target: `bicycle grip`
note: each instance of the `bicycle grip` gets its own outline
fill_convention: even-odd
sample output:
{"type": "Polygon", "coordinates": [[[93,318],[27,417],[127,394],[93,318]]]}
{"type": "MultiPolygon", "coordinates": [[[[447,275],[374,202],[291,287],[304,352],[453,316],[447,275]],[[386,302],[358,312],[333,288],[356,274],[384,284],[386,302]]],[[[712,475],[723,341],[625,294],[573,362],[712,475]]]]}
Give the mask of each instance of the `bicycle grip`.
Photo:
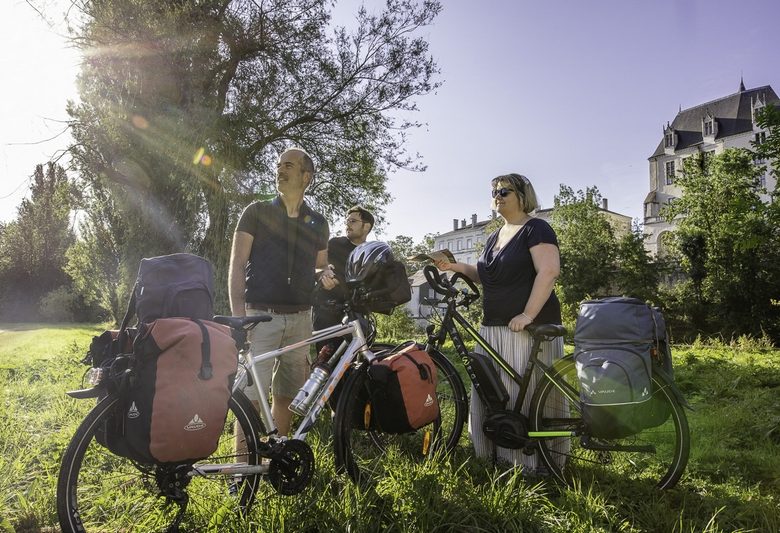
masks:
{"type": "Polygon", "coordinates": [[[442,295],[447,296],[451,294],[451,292],[445,289],[442,284],[441,276],[440,276],[437,268],[431,265],[426,265],[423,269],[424,276],[434,291],[442,295]]]}

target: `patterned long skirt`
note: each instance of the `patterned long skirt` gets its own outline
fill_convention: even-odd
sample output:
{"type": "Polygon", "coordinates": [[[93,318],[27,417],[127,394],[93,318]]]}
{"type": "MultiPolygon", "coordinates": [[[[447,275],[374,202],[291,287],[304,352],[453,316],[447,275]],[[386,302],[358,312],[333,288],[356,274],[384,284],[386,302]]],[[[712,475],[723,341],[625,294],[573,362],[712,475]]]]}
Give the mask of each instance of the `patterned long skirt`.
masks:
{"type": "MultiPolygon", "coordinates": [[[[522,449],[510,449],[498,447],[483,434],[482,427],[486,409],[472,386],[469,431],[477,457],[492,459],[495,450],[495,457],[498,462],[506,463],[516,466],[523,466],[526,471],[534,472],[542,462],[536,454],[530,456],[523,453],[522,449]]],[[[524,331],[512,333],[507,326],[481,326],[479,333],[520,375],[524,373],[531,351],[533,340],[530,334],[524,331]]],[[[563,338],[559,337],[552,341],[543,343],[539,359],[546,364],[552,364],[552,361],[563,357],[563,338]]],[[[510,400],[508,408],[512,408],[520,387],[503,372],[498,371],[509,394],[510,400]]],[[[523,414],[528,415],[530,404],[540,373],[535,371],[532,376],[522,409],[523,414]]],[[[566,449],[560,449],[562,460],[568,449],[568,441],[562,439],[561,447],[566,449]]],[[[476,351],[484,354],[484,350],[477,344],[476,351]]]]}

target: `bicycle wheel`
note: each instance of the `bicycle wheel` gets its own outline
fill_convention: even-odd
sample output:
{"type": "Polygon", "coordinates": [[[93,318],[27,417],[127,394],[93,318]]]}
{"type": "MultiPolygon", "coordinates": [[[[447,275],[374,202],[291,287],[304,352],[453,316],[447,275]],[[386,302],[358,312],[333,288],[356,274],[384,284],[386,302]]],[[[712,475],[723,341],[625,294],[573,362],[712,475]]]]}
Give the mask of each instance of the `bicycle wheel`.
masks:
{"type": "Polygon", "coordinates": [[[398,453],[414,461],[423,460],[432,456],[451,452],[458,444],[468,412],[468,399],[461,379],[452,363],[440,352],[434,351],[429,353],[437,369],[437,398],[439,403],[440,415],[434,422],[413,432],[401,434],[390,434],[375,430],[366,430],[363,425],[368,376],[366,363],[354,367],[346,381],[336,410],[334,444],[336,466],[340,471],[344,471],[356,482],[363,482],[383,476],[384,468],[381,459],[389,454],[398,453]]]}
{"type": "MultiPolygon", "coordinates": [[[[567,482],[574,477],[584,479],[588,477],[605,481],[610,477],[617,479],[640,479],[651,480],[661,489],[671,488],[678,482],[687,464],[690,446],[689,428],[683,408],[675,396],[666,377],[654,371],[652,378],[654,391],[653,400],[655,407],[670,413],[665,422],[656,427],[649,428],[628,437],[617,439],[588,439],[577,402],[565,400],[556,383],[546,377],[541,380],[532,399],[529,417],[532,431],[574,430],[578,436],[538,440],[538,449],[543,460],[552,474],[561,481],[567,482]]],[[[580,387],[573,358],[568,357],[556,362],[554,380],[570,393],[572,398],[579,398],[580,387]]]]}
{"type": "Polygon", "coordinates": [[[177,517],[180,507],[175,501],[185,491],[189,501],[181,525],[189,530],[204,530],[210,527],[217,527],[226,520],[237,520],[252,505],[260,478],[258,474],[241,477],[219,474],[196,475],[194,468],[221,465],[244,463],[255,466],[262,460],[258,452],[258,438],[263,426],[248,399],[238,391],[230,399],[229,410],[218,448],[212,456],[193,465],[159,466],[140,464],[114,454],[97,442],[95,435],[116,412],[120,404],[119,397],[110,395],[97,404],[81,423],[63,456],[57,487],[57,510],[62,531],[158,531],[178,528],[177,517]],[[234,450],[234,423],[239,423],[247,437],[247,454],[238,457],[234,450]]]}

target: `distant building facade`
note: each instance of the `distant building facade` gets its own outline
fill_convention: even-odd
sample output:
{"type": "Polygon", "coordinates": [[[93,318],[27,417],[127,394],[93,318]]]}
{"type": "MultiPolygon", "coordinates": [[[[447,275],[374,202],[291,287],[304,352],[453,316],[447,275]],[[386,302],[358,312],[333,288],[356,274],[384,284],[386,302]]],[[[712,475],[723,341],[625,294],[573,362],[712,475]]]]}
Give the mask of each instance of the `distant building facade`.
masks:
{"type": "MultiPolygon", "coordinates": [[[[673,229],[674,224],[665,221],[660,215],[663,207],[682,195],[675,181],[682,169],[685,158],[702,153],[705,157],[723,152],[726,148],[751,148],[751,142],[760,143],[766,139],[767,131],[756,125],[756,112],[768,105],[779,106],[780,100],[770,85],[747,90],[741,81],[737,93],[688,109],[679,111],[674,120],[663,128],[663,136],[656,150],[649,158],[649,192],[644,202],[644,231],[648,236],[645,242],[646,248],[652,255],[664,255],[664,234],[673,229]]],[[[761,178],[764,187],[771,192],[777,183],[769,167],[761,178]]],[[[769,201],[768,194],[763,200],[769,201]]]]}

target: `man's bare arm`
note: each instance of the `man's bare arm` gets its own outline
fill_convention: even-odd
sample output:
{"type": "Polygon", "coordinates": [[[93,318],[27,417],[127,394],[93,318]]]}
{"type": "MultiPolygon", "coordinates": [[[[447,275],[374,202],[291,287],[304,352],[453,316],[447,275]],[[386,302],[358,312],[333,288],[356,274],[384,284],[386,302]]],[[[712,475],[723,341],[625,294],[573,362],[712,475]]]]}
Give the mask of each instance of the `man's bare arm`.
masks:
{"type": "Polygon", "coordinates": [[[233,316],[245,316],[245,300],[246,278],[245,270],[251,251],[254,238],[251,234],[244,232],[238,231],[234,233],[230,261],[228,277],[229,293],[231,312],[233,316]]]}

